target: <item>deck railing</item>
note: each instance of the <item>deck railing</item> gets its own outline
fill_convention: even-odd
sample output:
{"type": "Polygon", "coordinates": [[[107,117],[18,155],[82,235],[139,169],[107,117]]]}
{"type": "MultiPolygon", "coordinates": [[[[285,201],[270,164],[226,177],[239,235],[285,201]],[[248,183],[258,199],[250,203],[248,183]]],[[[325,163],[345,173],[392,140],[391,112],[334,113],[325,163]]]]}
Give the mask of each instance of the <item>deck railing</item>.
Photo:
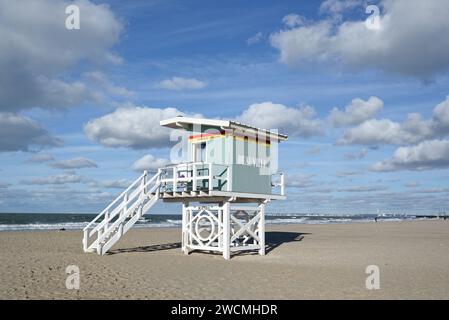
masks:
{"type": "MultiPolygon", "coordinates": [[[[211,191],[215,190],[231,192],[233,187],[232,178],[232,166],[201,162],[189,162],[167,166],[161,169],[160,184],[160,192],[190,192],[211,191]]],[[[271,177],[272,194],[285,196],[285,179],[283,173],[275,173],[271,177]]]]}
{"type": "Polygon", "coordinates": [[[278,191],[281,196],[285,196],[285,178],[284,173],[277,173],[272,175],[272,181],[271,186],[274,188],[276,188],[280,191],[278,191]]]}
{"type": "Polygon", "coordinates": [[[232,169],[230,166],[201,162],[191,162],[171,165],[161,169],[161,177],[160,179],[162,192],[205,191],[210,191],[214,190],[214,186],[223,191],[231,191],[232,185],[232,169]]]}

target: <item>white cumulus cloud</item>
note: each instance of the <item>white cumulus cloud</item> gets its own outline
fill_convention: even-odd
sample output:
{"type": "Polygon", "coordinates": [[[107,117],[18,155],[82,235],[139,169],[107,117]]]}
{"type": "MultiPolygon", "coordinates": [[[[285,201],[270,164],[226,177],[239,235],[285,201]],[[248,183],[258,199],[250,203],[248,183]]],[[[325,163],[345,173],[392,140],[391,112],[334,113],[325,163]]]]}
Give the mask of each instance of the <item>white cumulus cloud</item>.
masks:
{"type": "Polygon", "coordinates": [[[320,13],[324,14],[328,14],[334,17],[335,18],[341,18],[342,14],[346,11],[346,12],[360,5],[364,2],[360,0],[324,0],[320,6],[320,13]]]}
{"type": "Polygon", "coordinates": [[[70,174],[62,174],[45,177],[40,178],[36,178],[31,180],[22,181],[23,184],[44,185],[59,185],[85,182],[86,180],[84,177],[69,173],[70,174]]]}
{"type": "Polygon", "coordinates": [[[136,161],[135,162],[132,167],[133,169],[137,171],[150,170],[155,170],[159,168],[163,167],[169,164],[171,162],[167,159],[161,158],[157,158],[150,154],[147,154],[141,158],[136,161]]]}
{"type": "Polygon", "coordinates": [[[255,35],[247,39],[247,41],[246,41],[248,45],[256,44],[257,43],[261,41],[263,37],[263,36],[262,32],[257,32],[255,35]]]}
{"type": "MultiPolygon", "coordinates": [[[[186,115],[175,108],[167,108],[163,109],[134,106],[130,105],[125,107],[120,107],[113,112],[89,121],[84,127],[84,131],[90,139],[98,142],[107,147],[126,147],[134,149],[160,148],[167,147],[170,143],[170,129],[160,126],[160,121],[165,119],[186,115]]],[[[190,115],[198,118],[201,115],[190,115]]]]}
{"type": "Polygon", "coordinates": [[[102,89],[109,94],[113,96],[128,97],[132,97],[135,93],[127,88],[123,86],[117,86],[110,80],[106,74],[101,71],[95,70],[97,71],[90,71],[83,74],[84,78],[94,84],[99,86],[102,89]]]}
{"type": "Polygon", "coordinates": [[[74,106],[86,100],[95,99],[95,93],[91,92],[84,83],[77,81],[72,81],[67,77],[67,73],[80,62],[89,62],[97,64],[114,63],[119,59],[111,51],[112,47],[118,41],[122,28],[122,24],[114,15],[107,5],[96,4],[87,0],[70,1],[62,0],[38,0],[16,1],[0,0],[0,71],[0,110],[9,111],[16,111],[35,107],[48,108],[64,108],[74,106]],[[81,26],[79,30],[67,30],[65,26],[66,15],[65,8],[70,4],[75,4],[80,8],[81,16],[81,26]]]}
{"type": "MultiPolygon", "coordinates": [[[[280,51],[280,59],[283,63],[294,66],[304,66],[312,62],[319,63],[323,62],[341,65],[353,70],[379,69],[386,72],[416,77],[424,81],[432,80],[434,76],[449,69],[449,39],[447,35],[449,31],[449,5],[446,1],[434,0],[423,1],[419,0],[384,0],[379,3],[381,14],[379,18],[381,28],[374,30],[366,27],[365,22],[368,16],[362,20],[342,21],[338,19],[327,17],[314,23],[273,33],[270,38],[271,45],[280,51]]],[[[326,1],[321,7],[322,11],[339,14],[345,7],[357,5],[357,1],[326,1]]]]}
{"type": "Polygon", "coordinates": [[[365,158],[368,154],[368,149],[364,148],[358,152],[354,153],[349,153],[344,155],[344,158],[347,160],[359,160],[365,158]]]}
{"type": "Polygon", "coordinates": [[[0,152],[11,151],[28,151],[36,149],[40,149],[47,147],[62,146],[62,140],[52,135],[38,123],[27,117],[6,112],[0,112],[0,152]]]}
{"type": "Polygon", "coordinates": [[[305,19],[304,17],[294,13],[292,13],[283,17],[282,21],[286,26],[291,28],[305,24],[305,19]]]}
{"type": "Polygon", "coordinates": [[[193,78],[173,77],[170,79],[162,80],[158,85],[157,87],[164,89],[171,90],[190,90],[201,89],[207,86],[207,83],[193,78]]]}
{"type": "Polygon", "coordinates": [[[371,97],[366,101],[359,98],[353,99],[349,105],[345,107],[344,111],[340,110],[337,108],[332,109],[329,115],[329,119],[333,126],[338,127],[350,126],[357,125],[371,118],[377,114],[383,107],[383,101],[377,97],[371,97]]]}
{"type": "Polygon", "coordinates": [[[392,158],[376,163],[370,168],[374,171],[387,171],[410,170],[425,170],[441,168],[449,168],[449,140],[431,140],[419,143],[418,145],[412,146],[399,147],[394,153],[392,158]]]}
{"type": "Polygon", "coordinates": [[[89,159],[82,157],[77,157],[71,159],[63,160],[51,163],[50,166],[54,168],[61,169],[74,169],[87,168],[98,167],[96,163],[93,161],[89,159]]]}
{"type": "Polygon", "coordinates": [[[427,140],[441,138],[449,134],[449,95],[445,100],[436,106],[433,111],[433,115],[431,119],[423,119],[420,113],[414,113],[408,114],[404,122],[400,123],[387,119],[372,119],[365,121],[358,125],[348,129],[343,133],[343,137],[337,142],[340,144],[353,144],[372,145],[387,144],[400,145],[415,144],[427,140]]]}
{"type": "Polygon", "coordinates": [[[444,101],[440,103],[434,108],[433,113],[433,117],[434,129],[442,134],[449,133],[449,94],[444,101]]]}
{"type": "Polygon", "coordinates": [[[260,128],[267,129],[275,129],[279,130],[279,133],[285,133],[305,137],[322,134],[322,122],[315,117],[315,111],[313,107],[307,106],[296,108],[286,106],[282,104],[278,104],[271,102],[264,102],[250,105],[237,119],[239,121],[246,124],[253,125],[260,128]]]}
{"type": "Polygon", "coordinates": [[[35,154],[28,159],[29,162],[40,163],[46,162],[54,160],[53,156],[47,153],[38,153],[36,154],[35,154]]]}
{"type": "Polygon", "coordinates": [[[116,189],[124,189],[131,185],[132,181],[131,181],[127,179],[117,179],[115,180],[108,180],[104,181],[100,184],[102,187],[116,189]]]}

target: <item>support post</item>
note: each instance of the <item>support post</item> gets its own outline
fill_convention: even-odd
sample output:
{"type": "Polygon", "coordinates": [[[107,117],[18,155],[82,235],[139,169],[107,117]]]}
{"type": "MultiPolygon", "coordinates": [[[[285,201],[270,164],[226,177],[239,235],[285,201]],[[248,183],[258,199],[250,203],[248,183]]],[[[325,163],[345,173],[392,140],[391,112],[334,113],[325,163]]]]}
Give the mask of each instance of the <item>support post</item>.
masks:
{"type": "Polygon", "coordinates": [[[141,182],[142,195],[142,199],[143,199],[147,192],[147,188],[146,186],[148,173],[147,170],[144,170],[144,174],[143,178],[141,182]]]}
{"type": "Polygon", "coordinates": [[[87,252],[88,236],[88,231],[89,233],[88,229],[85,229],[84,231],[83,242],[82,240],[83,246],[84,253],[85,252],[87,252]]]}
{"type": "MultiPolygon", "coordinates": [[[[223,207],[221,206],[219,206],[218,213],[218,221],[220,222],[222,230],[223,231],[223,207]]],[[[219,235],[218,240],[218,246],[219,248],[223,248],[223,232],[219,235]]],[[[220,233],[220,230],[219,231],[220,233]]]]}
{"type": "Polygon", "coordinates": [[[208,180],[209,178],[209,184],[208,182],[209,186],[209,192],[213,190],[213,178],[212,167],[212,163],[209,163],[208,169],[209,171],[209,175],[208,180]]]}
{"type": "Polygon", "coordinates": [[[128,202],[129,196],[127,192],[124,196],[124,205],[122,215],[126,215],[128,207],[128,202]]]}
{"type": "Polygon", "coordinates": [[[281,195],[284,196],[285,194],[285,182],[284,173],[281,173],[280,178],[280,179],[281,195]]]}
{"type": "Polygon", "coordinates": [[[101,230],[100,228],[97,232],[97,249],[96,247],[97,251],[97,254],[101,254],[102,253],[102,249],[103,245],[99,240],[101,236],[101,230]]]}
{"type": "Polygon", "coordinates": [[[105,218],[104,218],[106,222],[105,223],[104,228],[104,232],[106,232],[109,226],[109,210],[107,210],[105,214],[105,218]]]}
{"type": "Polygon", "coordinates": [[[160,188],[160,182],[162,173],[162,169],[158,169],[157,175],[158,175],[156,183],[157,187],[158,186],[156,190],[156,198],[159,198],[161,186],[160,188]]]}
{"type": "Polygon", "coordinates": [[[195,192],[197,191],[197,172],[196,165],[195,162],[192,166],[192,191],[195,192]]]}
{"type": "Polygon", "coordinates": [[[123,235],[123,223],[124,222],[120,223],[118,229],[119,237],[120,239],[123,235]]]}
{"type": "Polygon", "coordinates": [[[142,218],[143,214],[143,207],[141,204],[138,208],[137,215],[138,213],[139,218],[142,218]]]}
{"type": "Polygon", "coordinates": [[[229,260],[230,258],[230,213],[231,215],[230,207],[230,203],[231,202],[227,201],[223,204],[223,255],[224,259],[229,260]]]}
{"type": "Polygon", "coordinates": [[[177,168],[176,166],[174,167],[173,168],[173,195],[175,195],[175,193],[177,190],[177,179],[178,175],[177,168]]]}
{"type": "Polygon", "coordinates": [[[232,191],[232,165],[229,165],[227,168],[227,191],[232,191]]]}
{"type": "Polygon", "coordinates": [[[259,228],[259,246],[260,244],[259,254],[263,256],[264,254],[265,256],[265,202],[263,202],[259,205],[260,211],[259,228]]]}
{"type": "Polygon", "coordinates": [[[187,225],[189,221],[188,212],[189,210],[187,209],[188,205],[189,204],[184,202],[182,206],[182,250],[186,256],[189,252],[187,247],[188,239],[188,234],[187,225]]]}
{"type": "MultiPolygon", "coordinates": [[[[192,238],[191,234],[193,233],[193,225],[191,222],[188,230],[187,229],[185,230],[190,232],[187,232],[187,243],[192,244],[192,238]]],[[[187,218],[188,222],[190,222],[192,221],[193,217],[193,210],[189,209],[191,210],[187,210],[187,218]]]]}

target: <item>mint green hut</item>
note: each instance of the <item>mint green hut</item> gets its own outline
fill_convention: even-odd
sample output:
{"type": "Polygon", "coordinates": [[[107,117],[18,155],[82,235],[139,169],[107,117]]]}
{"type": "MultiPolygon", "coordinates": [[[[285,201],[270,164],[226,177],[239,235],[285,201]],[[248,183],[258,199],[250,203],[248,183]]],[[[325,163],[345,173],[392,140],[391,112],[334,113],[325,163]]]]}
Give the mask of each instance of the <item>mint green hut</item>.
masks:
{"type": "MultiPolygon", "coordinates": [[[[267,196],[272,199],[283,199],[284,193],[281,189],[277,190],[273,189],[273,175],[277,175],[278,155],[278,143],[287,139],[287,136],[239,123],[234,121],[178,117],[161,121],[161,125],[171,128],[184,130],[184,157],[181,167],[186,166],[189,175],[193,175],[192,168],[194,163],[198,174],[203,173],[208,173],[210,167],[213,178],[211,182],[211,191],[219,191],[250,194],[267,196]]],[[[194,185],[188,185],[185,191],[209,190],[209,181],[203,180],[201,184],[196,184],[196,190],[192,189],[194,185]]],[[[284,177],[279,173],[279,180],[284,177]]]]}

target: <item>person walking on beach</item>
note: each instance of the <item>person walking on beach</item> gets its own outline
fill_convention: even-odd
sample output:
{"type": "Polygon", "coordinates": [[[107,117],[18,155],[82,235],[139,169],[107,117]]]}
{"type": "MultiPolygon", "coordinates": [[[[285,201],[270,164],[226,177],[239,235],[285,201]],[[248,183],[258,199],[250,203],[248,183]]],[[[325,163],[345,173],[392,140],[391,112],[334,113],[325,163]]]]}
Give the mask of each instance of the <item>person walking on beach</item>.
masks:
{"type": "Polygon", "coordinates": [[[378,218],[376,216],[374,219],[376,223],[378,222],[378,218]]]}

